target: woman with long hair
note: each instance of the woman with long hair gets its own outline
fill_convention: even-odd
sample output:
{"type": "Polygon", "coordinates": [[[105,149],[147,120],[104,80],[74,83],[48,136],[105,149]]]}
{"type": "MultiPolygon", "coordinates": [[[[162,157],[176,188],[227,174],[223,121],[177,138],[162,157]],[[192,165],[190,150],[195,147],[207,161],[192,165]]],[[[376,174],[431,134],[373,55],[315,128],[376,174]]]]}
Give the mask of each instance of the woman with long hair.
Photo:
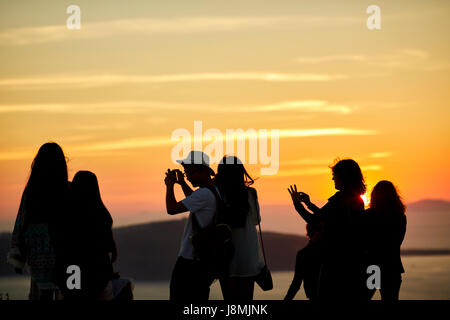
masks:
{"type": "Polygon", "coordinates": [[[405,214],[406,208],[395,186],[389,181],[384,180],[377,183],[373,189],[371,195],[370,207],[367,211],[369,254],[369,263],[378,266],[381,272],[381,285],[380,292],[382,300],[391,301],[398,300],[402,279],[401,274],[405,272],[401,259],[400,252],[400,248],[406,232],[407,219],[405,214]]]}
{"type": "Polygon", "coordinates": [[[309,196],[305,193],[297,191],[296,184],[288,189],[293,201],[295,208],[302,218],[309,224],[317,225],[324,222],[323,239],[323,256],[320,274],[318,293],[318,298],[323,300],[338,299],[360,299],[364,296],[363,265],[363,249],[362,244],[364,208],[364,203],[361,197],[366,191],[366,187],[360,167],[354,160],[344,158],[331,167],[336,192],[323,207],[319,208],[312,203],[309,196]],[[305,209],[304,204],[311,212],[305,209]]]}
{"type": "Polygon", "coordinates": [[[108,300],[113,298],[111,281],[113,274],[112,263],[116,260],[117,252],[112,230],[113,221],[109,212],[102,201],[97,178],[95,174],[89,171],[78,171],[74,177],[70,189],[69,202],[70,206],[68,219],[58,221],[56,248],[57,264],[55,278],[60,287],[65,299],[103,299],[108,300]],[[81,290],[70,290],[66,288],[67,268],[70,264],[79,266],[81,275],[81,290]]]}
{"type": "Polygon", "coordinates": [[[264,262],[258,236],[256,227],[260,222],[260,215],[256,189],[250,187],[254,182],[244,167],[241,161],[236,156],[225,156],[219,164],[215,182],[223,201],[225,207],[224,222],[228,224],[231,228],[231,240],[234,246],[234,254],[230,263],[229,270],[229,276],[220,280],[224,300],[245,301],[253,300],[255,276],[259,275],[264,266],[264,262]]]}
{"type": "Polygon", "coordinates": [[[45,143],[40,148],[32,163],[30,175],[23,193],[11,240],[11,249],[8,255],[8,260],[15,268],[16,272],[21,273],[27,265],[31,276],[31,286],[29,298],[33,300],[50,300],[54,298],[56,287],[52,280],[52,275],[55,262],[54,246],[50,234],[50,226],[55,219],[66,214],[66,205],[68,185],[68,177],[66,159],[60,146],[55,143],[45,143]]]}

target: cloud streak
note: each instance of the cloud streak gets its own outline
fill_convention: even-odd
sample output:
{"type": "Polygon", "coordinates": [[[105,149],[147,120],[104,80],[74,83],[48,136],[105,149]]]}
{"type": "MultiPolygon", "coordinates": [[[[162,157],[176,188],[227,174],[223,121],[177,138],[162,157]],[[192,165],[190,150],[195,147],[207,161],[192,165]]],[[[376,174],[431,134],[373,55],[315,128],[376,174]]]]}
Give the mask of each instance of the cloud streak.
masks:
{"type": "Polygon", "coordinates": [[[430,54],[426,51],[420,49],[402,48],[404,49],[399,49],[387,54],[370,55],[354,54],[345,54],[309,57],[299,57],[295,59],[295,62],[302,64],[316,64],[339,63],[362,63],[373,66],[391,68],[407,68],[411,67],[416,68],[421,68],[421,70],[440,70],[448,67],[448,60],[437,64],[435,63],[430,63],[430,54]]]}
{"type": "Polygon", "coordinates": [[[245,112],[261,112],[284,111],[293,111],[314,112],[337,113],[350,113],[354,107],[347,105],[330,104],[329,102],[321,100],[302,100],[300,101],[291,101],[283,102],[272,104],[253,107],[249,107],[242,110],[245,112]]]}
{"type": "Polygon", "coordinates": [[[64,87],[69,88],[89,88],[119,85],[156,84],[183,82],[214,81],[252,81],[275,82],[321,82],[339,80],[348,78],[348,76],[343,74],[298,73],[255,72],[205,72],[203,73],[173,74],[153,75],[134,75],[112,74],[82,75],[59,75],[0,79],[0,88],[13,89],[33,89],[38,90],[48,88],[64,87]]]}
{"type": "MultiPolygon", "coordinates": [[[[110,151],[161,147],[168,147],[176,145],[178,141],[173,140],[168,136],[162,136],[160,137],[142,137],[90,143],[79,145],[66,146],[65,149],[72,153],[110,151]]],[[[302,138],[322,136],[346,136],[375,135],[379,133],[375,130],[342,128],[317,128],[313,129],[279,129],[279,138],[302,138]]],[[[237,133],[228,137],[225,136],[217,141],[225,142],[228,139],[236,140],[270,138],[272,137],[272,131],[268,131],[261,133],[254,131],[254,133],[249,132],[237,133]]],[[[23,150],[18,151],[0,152],[0,160],[15,160],[31,158],[33,155],[31,151],[23,150]]]]}
{"type": "MultiPolygon", "coordinates": [[[[178,143],[169,137],[142,137],[144,138],[139,138],[119,140],[108,142],[96,143],[91,145],[77,146],[74,150],[92,151],[99,150],[107,150],[130,149],[166,146],[172,146],[178,143]]],[[[315,129],[283,129],[279,130],[279,138],[298,138],[322,136],[341,136],[364,135],[374,135],[378,132],[374,130],[341,128],[319,128],[315,129]]],[[[238,140],[251,139],[272,138],[272,132],[268,130],[264,132],[259,132],[255,130],[251,132],[244,131],[241,133],[236,133],[230,137],[226,137],[224,132],[222,139],[215,140],[224,142],[228,140],[236,139],[238,140]]]]}
{"type": "Polygon", "coordinates": [[[374,152],[376,153],[371,153],[369,156],[372,158],[384,158],[389,157],[393,154],[390,152],[374,152]]]}
{"type": "Polygon", "coordinates": [[[133,34],[146,36],[157,35],[167,35],[220,32],[230,32],[249,29],[280,28],[294,26],[316,26],[325,24],[330,25],[344,25],[361,23],[356,17],[316,16],[265,16],[257,17],[253,16],[229,17],[185,17],[157,19],[123,19],[86,23],[82,22],[80,30],[68,30],[64,24],[18,28],[11,28],[0,31],[0,46],[17,45],[26,45],[55,42],[71,39],[94,39],[133,34]]]}
{"type": "MultiPolygon", "coordinates": [[[[306,176],[315,175],[330,174],[330,168],[322,167],[309,167],[309,168],[279,171],[276,175],[270,176],[266,176],[269,177],[276,177],[274,178],[289,176],[291,177],[296,176],[306,176]]],[[[367,165],[365,166],[361,166],[361,170],[364,172],[365,171],[378,171],[382,170],[382,166],[378,165],[367,165]]]]}
{"type": "Polygon", "coordinates": [[[265,105],[237,105],[233,106],[227,105],[196,104],[190,103],[172,103],[156,101],[116,101],[96,103],[70,104],[56,104],[52,103],[46,104],[42,103],[32,104],[10,104],[0,105],[0,113],[46,112],[51,113],[82,114],[132,114],[142,112],[151,111],[156,109],[165,110],[182,110],[196,111],[210,113],[258,113],[281,112],[291,111],[295,112],[316,113],[328,113],[347,114],[353,111],[357,107],[343,104],[333,104],[323,100],[297,100],[293,101],[286,101],[265,105]]]}

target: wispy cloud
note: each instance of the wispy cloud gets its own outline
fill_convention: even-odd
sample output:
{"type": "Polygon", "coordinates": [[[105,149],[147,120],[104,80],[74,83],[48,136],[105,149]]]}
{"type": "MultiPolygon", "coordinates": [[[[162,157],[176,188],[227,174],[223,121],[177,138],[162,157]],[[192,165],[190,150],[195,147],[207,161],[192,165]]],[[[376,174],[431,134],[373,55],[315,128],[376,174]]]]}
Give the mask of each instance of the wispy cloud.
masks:
{"type": "Polygon", "coordinates": [[[210,113],[259,113],[289,111],[293,111],[309,113],[340,113],[345,114],[349,113],[357,107],[344,104],[334,104],[327,101],[319,100],[297,100],[295,101],[286,101],[264,105],[252,104],[254,105],[218,105],[191,103],[173,103],[157,101],[118,101],[91,103],[57,104],[52,103],[46,104],[42,103],[32,104],[10,104],[0,105],[0,113],[42,112],[76,114],[132,114],[149,111],[157,109],[166,110],[186,110],[210,113]]]}
{"type": "Polygon", "coordinates": [[[65,24],[5,29],[0,32],[0,46],[11,45],[24,45],[54,42],[69,39],[93,39],[132,34],[137,35],[156,35],[222,32],[238,31],[245,29],[277,28],[289,26],[314,26],[326,24],[331,25],[344,25],[361,23],[356,17],[336,16],[268,16],[257,17],[253,16],[235,17],[228,17],[186,17],[155,19],[123,19],[89,23],[82,23],[80,30],[67,30],[65,24]]]}
{"type": "Polygon", "coordinates": [[[129,85],[159,83],[189,82],[202,81],[237,81],[235,80],[250,81],[281,82],[321,82],[345,79],[349,76],[342,74],[288,73],[264,72],[224,72],[220,73],[212,72],[207,72],[203,73],[176,74],[160,75],[134,75],[112,74],[82,75],[60,75],[14,78],[6,78],[0,79],[0,87],[14,89],[34,89],[38,90],[48,88],[62,87],[75,88],[87,88],[117,85],[129,85]]]}
{"type": "Polygon", "coordinates": [[[332,55],[317,57],[300,57],[295,60],[296,62],[304,64],[315,64],[333,62],[359,62],[366,61],[368,60],[368,56],[360,55],[346,54],[342,54],[344,55],[332,55]]]}
{"type": "Polygon", "coordinates": [[[385,158],[390,156],[393,154],[390,152],[378,152],[374,153],[371,153],[369,156],[372,158],[385,158]]]}
{"type": "MultiPolygon", "coordinates": [[[[283,166],[313,166],[322,165],[326,166],[333,165],[334,161],[346,158],[347,157],[339,157],[335,155],[334,156],[330,155],[329,157],[305,158],[283,161],[283,166]]],[[[374,153],[367,154],[365,158],[370,158],[375,159],[388,157],[393,154],[390,152],[378,152],[374,153]]]]}
{"type": "MultiPolygon", "coordinates": [[[[141,137],[126,139],[120,139],[116,140],[65,146],[65,149],[70,151],[70,153],[75,154],[83,152],[92,152],[122,150],[148,148],[173,146],[179,142],[174,140],[167,136],[162,136],[158,137],[141,137]]],[[[363,129],[339,128],[318,128],[314,129],[282,129],[278,131],[279,138],[302,138],[320,136],[342,136],[365,135],[376,135],[378,131],[363,129]]],[[[236,140],[255,139],[271,139],[275,133],[271,130],[264,131],[249,130],[240,132],[236,131],[228,136],[224,133],[222,137],[216,140],[224,142],[228,139],[236,140]]],[[[26,159],[32,157],[34,151],[26,150],[15,150],[7,152],[0,152],[0,160],[7,160],[26,159]]]]}
{"type": "MultiPolygon", "coordinates": [[[[133,114],[144,108],[154,108],[161,105],[154,103],[155,104],[140,102],[141,103],[125,102],[112,102],[110,103],[99,103],[67,104],[56,104],[52,103],[46,104],[42,103],[30,104],[16,104],[0,105],[0,113],[6,113],[39,112],[73,114],[133,114]]],[[[101,128],[106,128],[106,126],[102,124],[101,128]]],[[[89,128],[96,129],[90,126],[89,126],[89,128]]]]}
{"type": "Polygon", "coordinates": [[[33,151],[27,150],[29,151],[8,151],[0,152],[0,161],[3,160],[13,160],[30,159],[34,156],[33,151]]]}
{"type": "Polygon", "coordinates": [[[343,135],[347,136],[352,135],[375,135],[378,133],[376,130],[364,129],[337,128],[336,128],[322,128],[318,129],[284,129],[280,130],[280,137],[288,138],[299,137],[325,136],[339,136],[343,135]]]}
{"type": "MultiPolygon", "coordinates": [[[[326,174],[330,174],[330,169],[327,167],[311,167],[307,168],[290,170],[283,170],[279,171],[276,175],[270,176],[266,176],[269,177],[276,178],[280,177],[291,176],[289,177],[300,176],[319,175],[326,174]]],[[[365,171],[378,171],[382,170],[382,166],[378,165],[367,165],[365,166],[361,166],[361,170],[364,172],[365,171]]]]}
{"type": "MultiPolygon", "coordinates": [[[[107,142],[96,143],[91,145],[86,145],[75,147],[74,150],[90,150],[88,151],[103,150],[130,149],[149,147],[170,146],[177,144],[177,142],[168,137],[144,137],[142,138],[126,139],[107,142]]],[[[378,133],[374,130],[341,128],[319,128],[317,129],[283,129],[279,130],[278,135],[281,138],[295,138],[321,136],[340,136],[363,135],[374,135],[378,133]]],[[[222,138],[219,137],[216,141],[238,140],[251,139],[259,139],[272,138],[274,132],[270,130],[264,131],[250,130],[235,131],[227,137],[224,131],[222,138]]]]}
{"type": "Polygon", "coordinates": [[[315,64],[338,63],[362,63],[374,66],[390,68],[420,68],[420,70],[428,71],[441,70],[449,67],[449,62],[447,61],[435,62],[431,61],[429,52],[420,49],[403,48],[394,51],[390,53],[384,54],[367,55],[359,54],[344,54],[320,56],[308,57],[299,57],[295,59],[296,62],[302,64],[315,64]]]}
{"type": "Polygon", "coordinates": [[[146,138],[125,139],[123,140],[109,141],[96,143],[77,146],[71,148],[74,152],[79,151],[95,151],[118,150],[126,149],[147,148],[165,146],[170,146],[176,143],[169,137],[148,137],[146,138]]]}
{"type": "Polygon", "coordinates": [[[306,158],[293,160],[285,161],[284,160],[282,164],[286,166],[299,165],[313,165],[322,164],[326,165],[327,163],[329,166],[336,157],[323,157],[321,158],[306,158]]]}
{"type": "Polygon", "coordinates": [[[302,100],[300,101],[289,101],[266,105],[244,108],[241,109],[242,111],[247,112],[261,112],[284,111],[299,111],[310,112],[343,113],[350,113],[354,107],[348,105],[340,104],[330,104],[329,102],[321,100],[302,100]]]}

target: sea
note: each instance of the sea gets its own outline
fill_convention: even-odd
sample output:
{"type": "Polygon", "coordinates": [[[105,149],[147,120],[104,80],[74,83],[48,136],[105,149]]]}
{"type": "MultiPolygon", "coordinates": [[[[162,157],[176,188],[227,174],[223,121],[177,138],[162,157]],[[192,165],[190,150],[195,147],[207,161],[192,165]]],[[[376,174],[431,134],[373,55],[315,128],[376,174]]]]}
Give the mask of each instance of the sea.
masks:
{"type": "MultiPolygon", "coordinates": [[[[400,299],[405,300],[450,300],[450,256],[408,256],[402,258],[406,272],[403,276],[403,280],[400,295],[400,299]]],[[[134,298],[137,300],[165,300],[169,298],[169,281],[140,281],[134,280],[134,298]]],[[[293,272],[287,271],[282,272],[273,272],[272,274],[274,285],[274,289],[269,291],[262,291],[256,284],[254,296],[255,300],[282,300],[287,292],[293,277],[293,272]]],[[[23,276],[15,277],[0,277],[0,298],[6,299],[6,295],[12,300],[26,300],[28,294],[30,282],[29,277],[23,276]]],[[[223,300],[219,283],[215,282],[211,287],[210,300],[223,300]]],[[[302,287],[294,299],[303,300],[307,299],[302,287]]],[[[378,291],[373,299],[380,299],[378,291]]],[[[336,295],[340,291],[336,289],[336,295]]]]}

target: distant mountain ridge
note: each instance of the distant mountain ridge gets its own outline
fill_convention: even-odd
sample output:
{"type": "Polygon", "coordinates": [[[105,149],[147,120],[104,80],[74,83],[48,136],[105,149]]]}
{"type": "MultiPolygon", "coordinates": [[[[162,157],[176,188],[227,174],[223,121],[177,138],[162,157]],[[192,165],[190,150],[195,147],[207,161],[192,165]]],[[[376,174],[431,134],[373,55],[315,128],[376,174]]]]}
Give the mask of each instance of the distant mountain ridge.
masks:
{"type": "MultiPolygon", "coordinates": [[[[114,235],[116,239],[119,254],[119,258],[117,264],[117,270],[123,274],[126,274],[140,280],[165,280],[170,279],[172,269],[179,251],[180,243],[186,219],[180,220],[157,222],[133,226],[118,228],[114,230],[114,235]]],[[[272,270],[286,270],[293,269],[295,262],[295,256],[297,251],[306,245],[307,241],[306,237],[293,235],[288,235],[272,232],[264,232],[263,234],[265,247],[268,263],[272,270]]]]}
{"type": "MultiPolygon", "coordinates": [[[[118,260],[114,268],[120,272],[122,276],[131,277],[137,280],[157,281],[170,279],[171,272],[177,256],[186,219],[174,220],[141,224],[131,226],[115,228],[114,233],[118,249],[118,260]]],[[[294,270],[296,252],[307,244],[307,238],[303,236],[273,232],[263,232],[264,242],[268,264],[272,271],[294,270]]],[[[6,257],[10,242],[10,233],[0,233],[0,276],[14,276],[11,266],[6,264],[6,257]]],[[[450,249],[427,249],[420,248],[401,251],[403,255],[437,255],[450,254],[450,249]]]]}
{"type": "MultiPolygon", "coordinates": [[[[177,256],[186,219],[147,223],[132,226],[115,228],[114,233],[118,251],[118,260],[115,265],[115,269],[125,276],[131,277],[135,279],[153,281],[170,279],[171,272],[177,256]]],[[[307,240],[304,236],[289,235],[272,232],[263,232],[264,242],[268,264],[272,270],[290,270],[294,268],[296,252],[307,244],[307,240]]],[[[10,233],[0,233],[0,276],[13,276],[12,267],[6,264],[6,256],[9,248],[10,238],[10,233]]]]}
{"type": "Polygon", "coordinates": [[[412,202],[407,204],[407,209],[409,210],[420,211],[424,211],[424,212],[433,210],[444,211],[448,211],[450,214],[450,201],[443,200],[439,199],[425,199],[420,201],[412,202]]]}

